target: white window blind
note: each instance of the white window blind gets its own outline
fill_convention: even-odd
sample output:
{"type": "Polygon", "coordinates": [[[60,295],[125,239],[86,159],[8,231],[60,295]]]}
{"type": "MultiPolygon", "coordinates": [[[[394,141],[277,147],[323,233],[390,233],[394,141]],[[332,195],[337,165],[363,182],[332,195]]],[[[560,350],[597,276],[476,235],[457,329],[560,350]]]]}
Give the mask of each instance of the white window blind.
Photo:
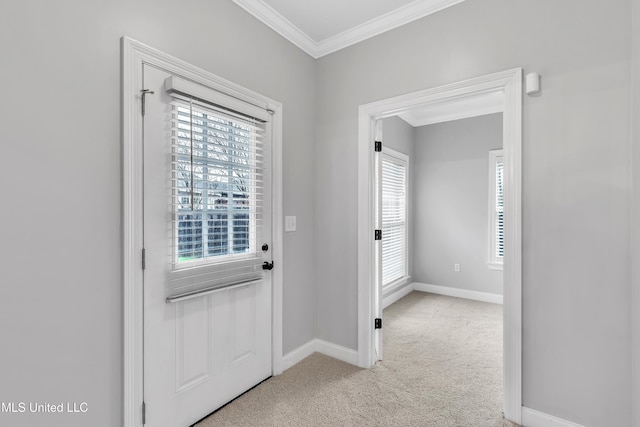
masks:
{"type": "Polygon", "coordinates": [[[489,152],[489,216],[490,220],[489,229],[489,267],[499,269],[503,266],[504,251],[504,167],[502,150],[493,150],[489,152]]]}
{"type": "Polygon", "coordinates": [[[495,205],[496,213],[496,232],[495,236],[496,256],[499,258],[503,258],[504,254],[504,201],[503,178],[503,173],[504,165],[502,161],[499,161],[496,165],[496,207],[495,205]]]}
{"type": "Polygon", "coordinates": [[[382,171],[381,175],[382,195],[382,279],[383,287],[391,284],[395,281],[404,278],[407,273],[407,256],[406,252],[407,240],[407,216],[406,212],[407,200],[407,161],[383,152],[382,159],[382,171]]]}
{"type": "Polygon", "coordinates": [[[174,96],[172,100],[171,126],[172,132],[171,167],[173,272],[170,293],[193,291],[199,288],[220,286],[262,278],[260,243],[263,217],[263,151],[267,125],[263,122],[182,96],[174,96]],[[195,271],[190,267],[201,267],[195,271]]]}

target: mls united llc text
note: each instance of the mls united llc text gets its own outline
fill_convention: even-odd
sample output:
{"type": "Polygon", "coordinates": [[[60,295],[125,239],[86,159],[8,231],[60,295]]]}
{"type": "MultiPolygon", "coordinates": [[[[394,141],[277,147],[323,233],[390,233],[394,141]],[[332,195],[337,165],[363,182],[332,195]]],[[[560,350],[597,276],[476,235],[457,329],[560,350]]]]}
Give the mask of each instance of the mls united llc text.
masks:
{"type": "Polygon", "coordinates": [[[0,409],[2,413],[81,413],[86,413],[88,410],[88,404],[85,402],[69,402],[53,403],[45,402],[41,403],[37,402],[0,402],[0,409]]]}

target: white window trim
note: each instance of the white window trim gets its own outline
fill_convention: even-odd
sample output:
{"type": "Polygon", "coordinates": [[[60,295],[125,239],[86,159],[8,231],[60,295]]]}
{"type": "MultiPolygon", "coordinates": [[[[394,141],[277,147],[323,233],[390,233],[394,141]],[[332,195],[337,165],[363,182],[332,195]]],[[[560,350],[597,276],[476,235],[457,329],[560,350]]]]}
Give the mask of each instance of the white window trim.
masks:
{"type": "Polygon", "coordinates": [[[496,263],[488,262],[487,265],[490,270],[503,271],[503,263],[496,263]]]}
{"type": "Polygon", "coordinates": [[[503,257],[497,257],[495,244],[496,234],[497,220],[494,207],[496,203],[496,168],[497,162],[504,162],[502,149],[489,151],[488,174],[489,176],[488,185],[488,260],[487,264],[489,269],[494,270],[502,271],[504,266],[503,257]]]}
{"type": "Polygon", "coordinates": [[[386,284],[382,284],[383,292],[387,291],[396,286],[407,283],[410,277],[408,273],[408,264],[409,256],[408,247],[409,225],[408,208],[409,204],[410,184],[409,156],[406,154],[388,147],[383,144],[382,157],[386,157],[402,164],[405,168],[405,180],[406,184],[405,193],[405,260],[404,273],[402,277],[398,278],[391,282],[386,284]]]}

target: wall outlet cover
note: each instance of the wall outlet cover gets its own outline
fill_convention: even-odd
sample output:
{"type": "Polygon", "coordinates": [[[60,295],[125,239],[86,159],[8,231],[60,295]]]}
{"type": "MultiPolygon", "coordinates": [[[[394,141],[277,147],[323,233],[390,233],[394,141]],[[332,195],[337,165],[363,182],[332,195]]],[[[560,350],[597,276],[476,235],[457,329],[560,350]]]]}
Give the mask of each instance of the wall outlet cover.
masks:
{"type": "Polygon", "coordinates": [[[292,232],[296,231],[296,216],[285,216],[285,232],[292,232]]]}

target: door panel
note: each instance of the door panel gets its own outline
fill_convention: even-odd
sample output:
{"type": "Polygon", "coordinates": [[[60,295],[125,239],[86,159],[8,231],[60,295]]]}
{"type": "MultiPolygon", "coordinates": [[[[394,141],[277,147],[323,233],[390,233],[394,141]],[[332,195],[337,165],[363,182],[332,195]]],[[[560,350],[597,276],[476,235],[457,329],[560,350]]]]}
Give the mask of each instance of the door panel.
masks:
{"type": "MultiPolygon", "coordinates": [[[[146,253],[146,268],[144,272],[144,397],[146,405],[146,426],[173,427],[189,426],[271,375],[272,370],[271,355],[271,274],[267,272],[259,279],[248,284],[169,303],[167,298],[171,289],[182,288],[189,289],[206,287],[209,282],[219,286],[215,272],[203,264],[181,269],[175,265],[176,226],[174,221],[175,197],[172,193],[172,134],[172,98],[164,89],[164,82],[171,74],[146,65],[143,68],[143,87],[155,92],[146,96],[144,123],[144,245],[146,253]]],[[[265,175],[264,219],[256,235],[261,236],[261,242],[255,242],[259,247],[264,243],[271,245],[271,217],[270,178],[265,175]]],[[[265,170],[270,171],[268,138],[265,138],[265,170]]],[[[203,224],[203,234],[216,227],[212,220],[210,225],[203,224]]],[[[263,259],[270,260],[270,253],[266,252],[263,259]]]]}
{"type": "Polygon", "coordinates": [[[176,341],[176,392],[179,393],[208,379],[211,374],[211,335],[212,331],[210,319],[209,298],[203,297],[175,303],[176,317],[176,341]]]}
{"type": "Polygon", "coordinates": [[[255,304],[256,300],[255,295],[255,287],[251,286],[235,290],[231,297],[232,299],[230,305],[232,313],[231,316],[231,326],[233,346],[234,350],[232,364],[236,364],[240,363],[246,359],[255,355],[255,342],[256,338],[255,333],[255,304]]]}

